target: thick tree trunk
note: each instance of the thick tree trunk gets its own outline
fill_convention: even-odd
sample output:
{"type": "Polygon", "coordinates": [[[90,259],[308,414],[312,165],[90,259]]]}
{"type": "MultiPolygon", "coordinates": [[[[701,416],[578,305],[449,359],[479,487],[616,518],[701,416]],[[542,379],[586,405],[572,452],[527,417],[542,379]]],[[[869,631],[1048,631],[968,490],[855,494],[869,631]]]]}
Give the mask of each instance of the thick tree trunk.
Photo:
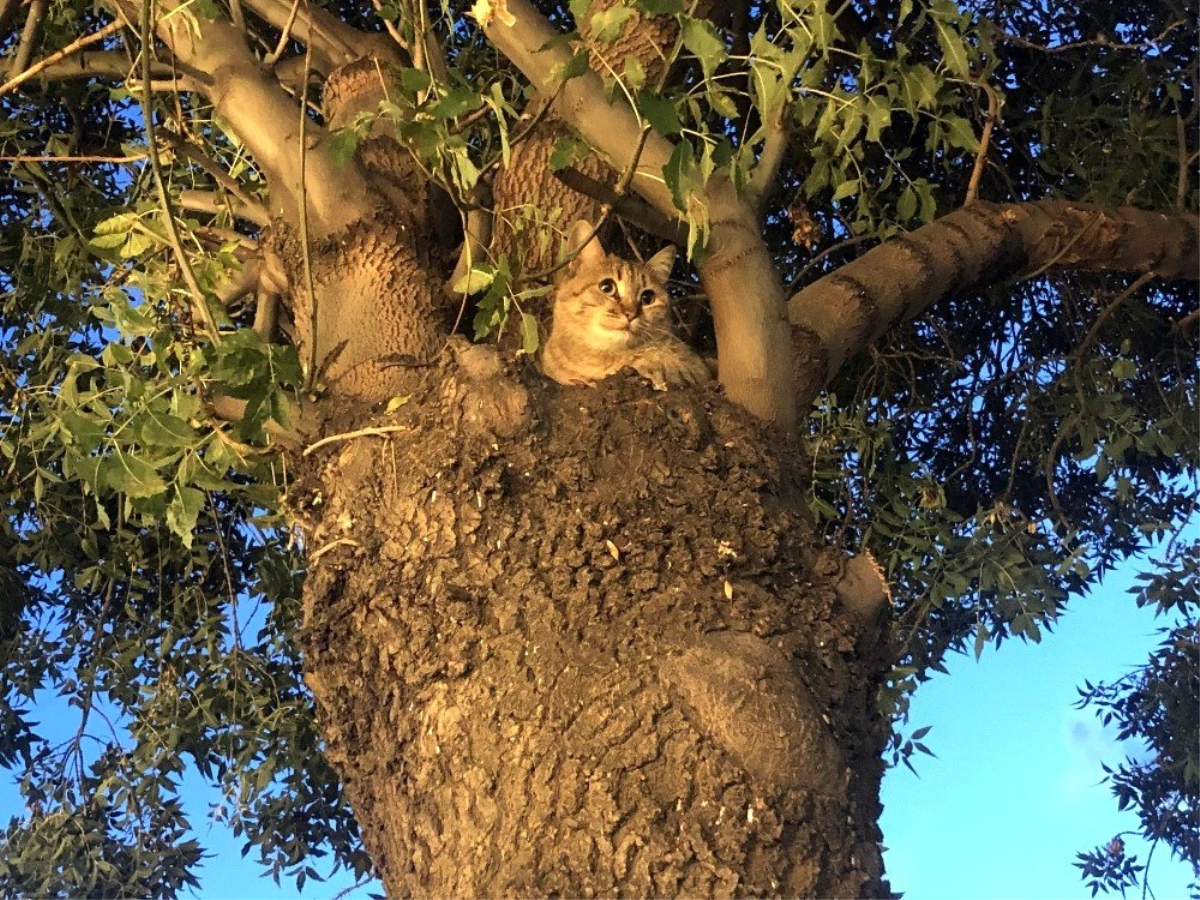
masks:
{"type": "Polygon", "coordinates": [[[796,473],[805,471],[795,448],[778,442],[744,412],[705,391],[654,394],[630,375],[592,388],[558,388],[527,372],[506,374],[489,350],[458,347],[458,360],[413,374],[412,398],[388,419],[411,430],[334,442],[308,457],[292,492],[296,508],[309,511],[315,561],[307,581],[302,649],[331,758],[342,778],[389,896],[886,896],[878,841],[880,755],[885,729],[873,702],[885,661],[875,634],[839,598],[837,554],[816,552],[796,473]]]}

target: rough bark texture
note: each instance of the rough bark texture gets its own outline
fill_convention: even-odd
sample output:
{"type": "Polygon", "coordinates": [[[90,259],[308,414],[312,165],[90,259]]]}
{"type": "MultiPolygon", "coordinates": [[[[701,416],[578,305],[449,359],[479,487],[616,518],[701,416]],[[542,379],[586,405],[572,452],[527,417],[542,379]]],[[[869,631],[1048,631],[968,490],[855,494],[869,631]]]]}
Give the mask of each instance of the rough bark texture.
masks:
{"type": "Polygon", "coordinates": [[[804,469],[794,448],[779,445],[746,414],[708,392],[654,394],[630,375],[591,388],[557,388],[525,372],[507,376],[487,350],[460,349],[458,362],[413,377],[413,398],[392,417],[412,432],[349,440],[309,458],[293,491],[293,504],[312,515],[310,541],[320,555],[307,580],[302,644],[331,759],[340,771],[389,896],[877,896],[885,894],[877,826],[881,744],[886,728],[875,712],[874,695],[887,653],[839,595],[835,557],[815,552],[795,475],[804,469]]]}
{"type": "MultiPolygon", "coordinates": [[[[491,251],[495,257],[506,253],[515,266],[528,273],[546,270],[554,264],[561,248],[556,240],[540,247],[536,235],[523,235],[521,225],[529,220],[521,215],[522,208],[536,208],[542,220],[554,216],[564,233],[576,219],[595,221],[600,212],[600,202],[567,186],[555,176],[548,163],[557,143],[572,132],[558,116],[550,112],[534,125],[530,134],[513,149],[509,165],[497,173],[492,190],[496,215],[491,251]]],[[[592,43],[590,64],[601,77],[612,71],[621,72],[625,59],[635,59],[642,65],[650,84],[662,77],[665,51],[675,42],[679,24],[673,16],[648,17],[636,11],[625,23],[617,40],[607,44],[592,43]]],[[[618,177],[612,166],[593,152],[573,165],[582,173],[611,188],[618,177]]],[[[589,9],[591,17],[616,5],[614,0],[595,0],[589,9]]],[[[544,96],[530,103],[529,118],[537,116],[548,99],[544,96]]],[[[583,29],[584,38],[590,37],[590,19],[583,29]]]]}

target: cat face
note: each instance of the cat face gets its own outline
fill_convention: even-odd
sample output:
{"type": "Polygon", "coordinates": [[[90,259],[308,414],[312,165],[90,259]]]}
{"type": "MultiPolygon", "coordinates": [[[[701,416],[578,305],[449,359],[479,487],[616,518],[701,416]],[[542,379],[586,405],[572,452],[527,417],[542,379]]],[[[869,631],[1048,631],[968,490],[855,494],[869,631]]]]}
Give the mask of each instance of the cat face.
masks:
{"type": "Polygon", "coordinates": [[[643,263],[632,262],[607,254],[594,237],[579,247],[591,232],[591,225],[580,221],[574,227],[568,240],[569,250],[578,249],[578,254],[557,290],[554,308],[556,327],[566,327],[597,349],[618,349],[638,345],[648,337],[670,330],[670,306],[666,283],[675,259],[675,249],[669,246],[643,263]]]}

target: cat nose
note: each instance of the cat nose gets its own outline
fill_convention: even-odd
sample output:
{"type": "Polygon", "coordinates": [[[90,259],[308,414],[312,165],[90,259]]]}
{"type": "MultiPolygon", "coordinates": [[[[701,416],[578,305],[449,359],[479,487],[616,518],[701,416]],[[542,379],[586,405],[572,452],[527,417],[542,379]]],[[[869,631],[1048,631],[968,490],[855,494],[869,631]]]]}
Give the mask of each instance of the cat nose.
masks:
{"type": "Polygon", "coordinates": [[[623,310],[623,314],[628,322],[632,323],[634,319],[638,316],[639,310],[635,309],[631,310],[627,309],[623,310]]]}

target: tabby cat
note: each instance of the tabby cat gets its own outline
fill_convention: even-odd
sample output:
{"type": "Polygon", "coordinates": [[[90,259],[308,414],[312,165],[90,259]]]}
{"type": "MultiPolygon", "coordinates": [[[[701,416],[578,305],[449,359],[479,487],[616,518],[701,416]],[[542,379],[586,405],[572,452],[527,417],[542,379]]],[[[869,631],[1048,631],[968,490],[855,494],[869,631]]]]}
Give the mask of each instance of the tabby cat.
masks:
{"type": "Polygon", "coordinates": [[[670,302],[666,284],[677,254],[674,247],[667,247],[643,263],[631,262],[605,253],[588,222],[576,222],[568,237],[568,252],[576,254],[555,289],[552,329],[541,356],[544,373],[561,384],[593,384],[625,368],[632,368],[650,381],[656,389],[709,382],[711,373],[698,355],[672,332],[670,302]]]}

